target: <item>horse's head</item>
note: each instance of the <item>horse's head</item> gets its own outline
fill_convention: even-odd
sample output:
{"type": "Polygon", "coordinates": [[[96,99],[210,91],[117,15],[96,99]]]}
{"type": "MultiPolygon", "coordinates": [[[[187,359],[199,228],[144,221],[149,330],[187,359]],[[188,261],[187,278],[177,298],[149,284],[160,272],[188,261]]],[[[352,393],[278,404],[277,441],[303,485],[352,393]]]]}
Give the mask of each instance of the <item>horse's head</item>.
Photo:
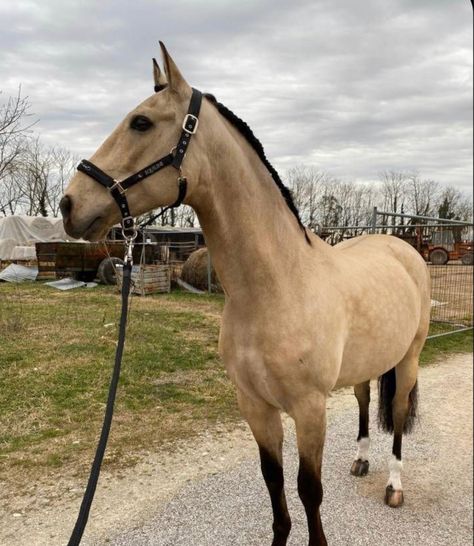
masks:
{"type": "MultiPolygon", "coordinates": [[[[160,70],[155,60],[153,66],[156,93],[144,101],[129,113],[99,148],[91,158],[91,163],[113,179],[121,181],[170,153],[178,142],[192,93],[191,87],[187,84],[162,43],[164,74],[160,70]]],[[[74,237],[82,237],[89,240],[97,240],[103,238],[110,227],[121,220],[119,208],[110,191],[85,172],[79,171],[73,176],[61,201],[60,206],[66,232],[74,237]]],[[[147,176],[127,191],[126,196],[132,216],[137,216],[158,207],[169,205],[175,202],[178,196],[177,170],[168,166],[147,176]]],[[[188,194],[192,192],[192,183],[198,179],[197,156],[198,139],[196,134],[184,166],[186,174],[190,177],[188,194]]]]}

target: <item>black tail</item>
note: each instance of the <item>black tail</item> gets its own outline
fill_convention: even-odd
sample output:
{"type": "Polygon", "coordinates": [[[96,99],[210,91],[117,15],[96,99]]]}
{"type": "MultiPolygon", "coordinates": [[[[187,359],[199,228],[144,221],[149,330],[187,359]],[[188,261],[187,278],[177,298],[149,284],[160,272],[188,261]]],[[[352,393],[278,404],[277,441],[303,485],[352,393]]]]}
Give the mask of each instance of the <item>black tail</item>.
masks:
{"type": "MultiPolygon", "coordinates": [[[[379,428],[388,433],[393,433],[394,429],[393,419],[392,404],[396,389],[396,377],[395,368],[393,368],[378,378],[379,399],[378,414],[379,428]]],[[[409,403],[408,414],[404,426],[403,433],[409,433],[412,429],[417,416],[418,390],[418,383],[416,382],[409,395],[409,403]]]]}

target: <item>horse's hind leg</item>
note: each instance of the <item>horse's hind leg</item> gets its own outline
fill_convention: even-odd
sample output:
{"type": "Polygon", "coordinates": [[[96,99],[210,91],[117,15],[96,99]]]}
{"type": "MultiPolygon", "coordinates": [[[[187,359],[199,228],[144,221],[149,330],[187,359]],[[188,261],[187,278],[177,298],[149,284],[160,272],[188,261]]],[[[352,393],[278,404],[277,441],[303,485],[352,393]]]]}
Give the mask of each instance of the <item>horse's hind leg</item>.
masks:
{"type": "Polygon", "coordinates": [[[357,399],[359,407],[359,431],[357,439],[358,447],[356,457],[351,468],[351,474],[355,476],[363,476],[367,475],[369,468],[368,456],[370,443],[369,436],[369,414],[370,392],[370,381],[368,381],[354,386],[354,393],[357,399]]]}
{"type": "Polygon", "coordinates": [[[238,394],[239,407],[243,416],[248,422],[259,448],[262,473],[270,495],[274,519],[273,526],[274,536],[272,546],[285,546],[291,527],[291,522],[285,496],[282,457],[283,429],[279,410],[263,401],[256,401],[247,397],[239,389],[238,394]]]}
{"type": "Polygon", "coordinates": [[[417,399],[417,380],[418,362],[420,349],[413,345],[405,357],[395,368],[382,376],[382,388],[385,380],[385,405],[389,402],[390,394],[392,395],[391,406],[391,419],[381,419],[382,425],[389,432],[393,431],[394,436],[393,441],[392,454],[389,464],[390,473],[386,489],[385,498],[386,504],[392,507],[400,507],[404,501],[403,490],[401,481],[402,459],[402,434],[410,432],[416,415],[417,399]]]}

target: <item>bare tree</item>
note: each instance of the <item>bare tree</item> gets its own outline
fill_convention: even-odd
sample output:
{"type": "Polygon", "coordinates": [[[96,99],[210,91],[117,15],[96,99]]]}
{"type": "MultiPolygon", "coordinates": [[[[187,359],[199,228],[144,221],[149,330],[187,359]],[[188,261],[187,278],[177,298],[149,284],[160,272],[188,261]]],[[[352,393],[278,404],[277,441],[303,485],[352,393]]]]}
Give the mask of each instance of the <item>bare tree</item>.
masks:
{"type": "Polygon", "coordinates": [[[18,181],[14,170],[5,175],[3,179],[0,182],[0,213],[4,216],[13,215],[21,211],[21,204],[22,199],[21,190],[18,184],[18,181]]]}
{"type": "Polygon", "coordinates": [[[158,226],[185,227],[192,228],[198,225],[197,217],[193,209],[190,206],[184,205],[179,207],[165,210],[165,207],[146,213],[138,218],[138,224],[142,226],[158,226]]]}
{"type": "Polygon", "coordinates": [[[383,209],[389,212],[397,213],[401,212],[402,206],[404,209],[404,197],[406,184],[408,177],[406,173],[397,171],[387,170],[380,173],[381,189],[384,202],[383,203],[383,209]]]}
{"type": "Polygon", "coordinates": [[[176,210],[176,225],[180,227],[186,227],[193,228],[197,223],[197,217],[194,211],[190,206],[185,205],[180,207],[176,210]]]}
{"type": "Polygon", "coordinates": [[[338,242],[344,238],[363,233],[363,227],[367,225],[371,216],[373,207],[377,197],[377,193],[374,188],[366,184],[340,181],[326,173],[311,167],[299,166],[287,172],[287,182],[291,190],[295,203],[299,210],[303,223],[317,232],[322,228],[341,228],[337,230],[328,230],[323,236],[332,243],[338,242]]]}
{"type": "Polygon", "coordinates": [[[59,214],[59,202],[70,179],[74,173],[79,160],[73,153],[66,149],[61,147],[54,147],[49,149],[48,153],[50,165],[49,174],[47,184],[47,203],[49,211],[56,218],[59,214]]]}
{"type": "Polygon", "coordinates": [[[21,97],[21,87],[19,87],[18,92],[16,96],[7,98],[6,102],[0,105],[0,211],[3,215],[12,214],[16,211],[19,205],[20,193],[16,183],[15,174],[22,157],[26,150],[28,130],[36,123],[31,120],[31,114],[29,113],[30,105],[27,97],[21,97]]]}
{"type": "Polygon", "coordinates": [[[346,230],[341,230],[339,239],[343,239],[346,234],[353,236],[360,234],[364,231],[363,228],[370,222],[376,194],[373,188],[365,184],[350,182],[341,182],[337,187],[335,194],[342,209],[340,225],[350,229],[346,230]]]}
{"type": "Polygon", "coordinates": [[[407,176],[405,187],[407,198],[408,209],[405,209],[405,212],[411,214],[421,216],[435,216],[437,211],[435,210],[440,191],[439,184],[435,181],[430,179],[424,180],[421,179],[418,173],[412,173],[407,176]]]}
{"type": "Polygon", "coordinates": [[[0,180],[6,176],[11,170],[16,160],[24,151],[25,139],[26,134],[35,122],[28,119],[32,115],[29,113],[30,105],[27,97],[21,97],[21,87],[19,87],[16,97],[9,97],[5,103],[0,106],[0,180]]]}
{"type": "Polygon", "coordinates": [[[46,147],[42,145],[39,137],[33,140],[29,140],[27,145],[16,165],[14,175],[6,186],[14,196],[15,208],[10,207],[8,212],[12,214],[19,211],[27,215],[58,216],[59,212],[59,202],[63,194],[65,186],[73,173],[78,159],[69,151],[59,147],[46,147]]]}
{"type": "Polygon", "coordinates": [[[312,167],[298,166],[289,170],[286,177],[288,185],[291,191],[295,204],[299,211],[303,224],[307,226],[314,231],[318,231],[322,221],[320,206],[321,200],[324,194],[327,193],[327,188],[336,183],[336,180],[328,174],[312,167]]]}
{"type": "Polygon", "coordinates": [[[20,189],[24,210],[27,215],[35,215],[48,216],[48,184],[52,163],[52,153],[50,149],[45,149],[41,144],[38,137],[30,143],[27,150],[23,155],[21,164],[17,170],[17,175],[18,185],[20,189]]]}
{"type": "Polygon", "coordinates": [[[460,220],[468,222],[473,222],[473,208],[472,197],[466,195],[457,189],[451,186],[448,186],[440,193],[437,205],[437,211],[440,218],[460,220]]]}

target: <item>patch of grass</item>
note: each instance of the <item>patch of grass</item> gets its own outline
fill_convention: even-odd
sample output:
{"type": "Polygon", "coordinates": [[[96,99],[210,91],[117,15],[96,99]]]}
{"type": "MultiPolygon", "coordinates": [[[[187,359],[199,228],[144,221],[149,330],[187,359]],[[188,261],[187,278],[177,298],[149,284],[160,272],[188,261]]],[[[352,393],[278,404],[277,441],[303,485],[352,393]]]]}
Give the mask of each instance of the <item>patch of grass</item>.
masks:
{"type": "MultiPolygon", "coordinates": [[[[76,470],[89,466],[102,420],[114,356],[121,299],[114,288],[100,286],[92,290],[82,289],[62,293],[40,283],[25,283],[21,285],[0,284],[0,439],[1,478],[20,485],[36,474],[36,478],[57,469],[64,473],[70,465],[76,470]]],[[[217,341],[223,296],[198,296],[179,292],[142,298],[133,297],[113,428],[105,464],[121,464],[125,452],[131,461],[135,453],[178,438],[188,437],[218,422],[231,422],[239,418],[233,390],[217,354],[217,341]]]]}
{"type": "MultiPolygon", "coordinates": [[[[120,307],[120,297],[114,288],[101,286],[64,292],[58,291],[40,283],[8,284],[0,284],[0,462],[0,478],[21,488],[30,481],[46,478],[53,480],[55,475],[88,471],[102,421],[114,356],[120,307]]],[[[176,438],[187,438],[218,423],[232,423],[240,419],[233,389],[217,354],[219,323],[224,301],[223,296],[203,296],[177,291],[169,294],[133,298],[113,426],[105,461],[109,467],[132,464],[144,450],[149,451],[160,445],[170,445],[176,438]]],[[[472,351],[472,331],[427,341],[421,360],[426,364],[454,352],[472,351]]],[[[433,326],[433,332],[440,331],[441,326],[433,326]]]]}
{"type": "MultiPolygon", "coordinates": [[[[427,340],[420,357],[420,365],[426,365],[432,363],[454,353],[468,353],[473,351],[473,330],[468,330],[462,332],[456,333],[427,340]]],[[[434,335],[446,332],[453,331],[452,327],[443,324],[431,323],[429,335],[434,335]]]]}

